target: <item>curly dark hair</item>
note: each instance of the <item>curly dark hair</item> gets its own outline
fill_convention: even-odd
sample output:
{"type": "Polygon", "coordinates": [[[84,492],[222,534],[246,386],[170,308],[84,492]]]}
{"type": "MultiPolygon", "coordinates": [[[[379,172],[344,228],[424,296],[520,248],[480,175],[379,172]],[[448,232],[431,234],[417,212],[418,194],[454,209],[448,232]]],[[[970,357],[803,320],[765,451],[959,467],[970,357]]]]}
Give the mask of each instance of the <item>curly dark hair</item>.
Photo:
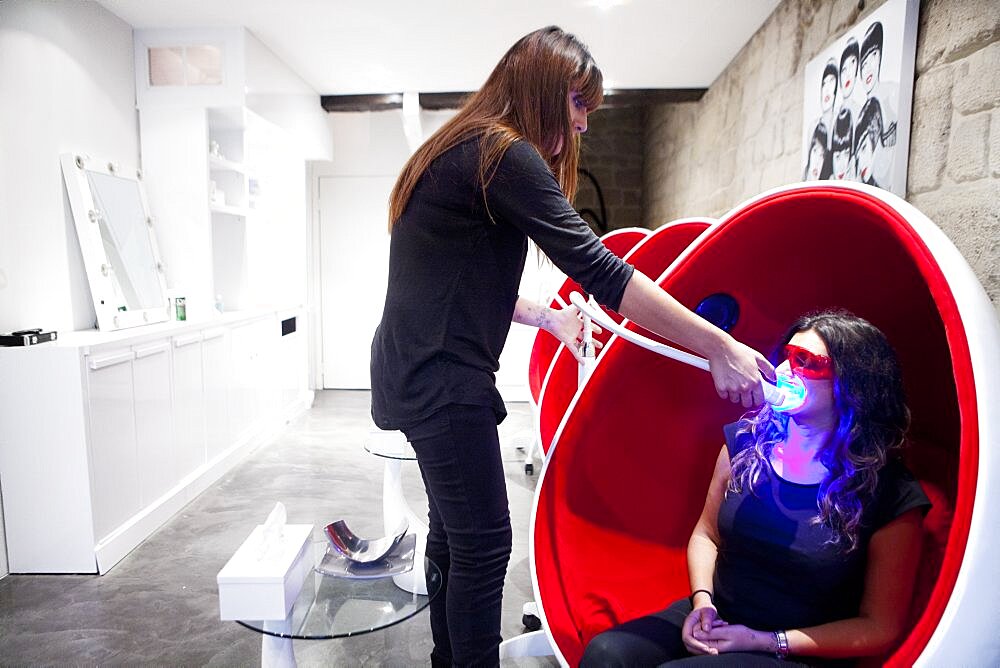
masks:
{"type": "MultiPolygon", "coordinates": [[[[772,357],[777,362],[778,353],[795,333],[812,330],[825,342],[834,370],[833,401],[839,417],[834,433],[818,456],[829,472],[820,485],[815,523],[828,525],[835,532],[831,542],[845,546],[848,552],[858,547],[858,532],[864,506],[873,498],[880,471],[902,445],[910,419],[897,355],[883,333],[868,321],[842,310],[831,310],[801,316],[786,332],[772,357]]],[[[753,445],[740,452],[733,460],[729,489],[738,493],[745,485],[753,492],[756,484],[768,474],[767,460],[774,446],[786,438],[789,415],[772,410],[768,403],[745,417],[737,434],[750,434],[753,445]]]]}

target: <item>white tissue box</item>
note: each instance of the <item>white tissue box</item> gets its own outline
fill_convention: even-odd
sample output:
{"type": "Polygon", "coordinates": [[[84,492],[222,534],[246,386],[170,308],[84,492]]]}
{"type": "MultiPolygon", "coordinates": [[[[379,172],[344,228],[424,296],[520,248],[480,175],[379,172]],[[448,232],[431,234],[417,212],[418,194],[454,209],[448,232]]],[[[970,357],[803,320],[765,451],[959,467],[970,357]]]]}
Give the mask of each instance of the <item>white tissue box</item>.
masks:
{"type": "Polygon", "coordinates": [[[273,546],[262,555],[261,544],[264,526],[259,524],[217,575],[219,593],[220,615],[222,620],[282,620],[286,618],[299,593],[305,579],[314,566],[311,537],[314,525],[285,525],[281,536],[273,546]]]}

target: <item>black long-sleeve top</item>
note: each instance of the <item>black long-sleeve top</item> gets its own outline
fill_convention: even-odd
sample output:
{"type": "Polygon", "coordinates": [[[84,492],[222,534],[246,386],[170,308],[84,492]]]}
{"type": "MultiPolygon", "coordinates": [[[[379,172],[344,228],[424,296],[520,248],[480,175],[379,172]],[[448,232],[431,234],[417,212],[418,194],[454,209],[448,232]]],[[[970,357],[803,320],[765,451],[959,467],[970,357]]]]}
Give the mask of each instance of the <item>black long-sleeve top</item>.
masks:
{"type": "Polygon", "coordinates": [[[606,249],[565,198],[551,170],[531,144],[518,140],[504,154],[484,196],[478,178],[479,138],[456,145],[433,161],[415,186],[405,210],[395,224],[391,235],[388,287],[382,319],[373,339],[371,355],[372,417],[382,429],[406,429],[451,403],[493,407],[499,423],[507,414],[495,384],[495,372],[510,327],[530,237],[555,265],[603,303],[616,310],[634,269],[606,249]]]}

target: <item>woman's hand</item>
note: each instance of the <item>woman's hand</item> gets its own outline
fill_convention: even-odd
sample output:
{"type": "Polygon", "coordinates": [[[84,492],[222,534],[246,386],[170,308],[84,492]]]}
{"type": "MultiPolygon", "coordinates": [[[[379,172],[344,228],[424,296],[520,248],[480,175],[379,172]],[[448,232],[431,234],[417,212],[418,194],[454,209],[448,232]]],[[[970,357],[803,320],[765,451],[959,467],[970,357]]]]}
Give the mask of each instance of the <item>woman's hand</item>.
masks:
{"type": "MultiPolygon", "coordinates": [[[[546,308],[541,315],[539,326],[553,336],[560,340],[573,355],[577,362],[583,362],[583,355],[579,345],[583,342],[583,318],[580,314],[580,310],[571,304],[560,309],[546,308]]],[[[590,328],[596,335],[604,331],[593,321],[590,328]]],[[[594,340],[594,351],[600,349],[603,345],[600,341],[594,340]]]]}
{"type": "Polygon", "coordinates": [[[716,625],[707,631],[697,628],[692,632],[697,641],[706,646],[713,648],[717,653],[740,652],[763,652],[776,650],[773,634],[748,628],[744,625],[732,624],[716,625]]]}
{"type": "Polygon", "coordinates": [[[639,271],[635,271],[624,292],[618,311],[622,315],[671,341],[707,358],[718,395],[747,407],[760,405],[764,399],[761,376],[774,380],[773,366],[758,352],[740,343],[728,334],[689,310],[639,271]]]}
{"type": "MultiPolygon", "coordinates": [[[[512,320],[518,323],[533,326],[546,330],[567,347],[578,361],[582,363],[583,359],[580,349],[583,333],[583,322],[579,310],[571,304],[560,309],[552,309],[523,298],[519,297],[516,303],[512,320]]],[[[592,333],[599,333],[603,331],[596,323],[592,323],[592,333]]],[[[595,350],[603,346],[599,341],[594,340],[595,350]]]]}
{"type": "Polygon", "coordinates": [[[727,626],[726,622],[718,617],[718,613],[714,606],[705,606],[694,610],[686,617],[682,629],[682,641],[689,652],[696,655],[709,654],[718,654],[720,650],[710,641],[710,634],[713,629],[727,626]]]}
{"type": "Polygon", "coordinates": [[[723,344],[716,353],[709,355],[710,369],[717,392],[720,397],[742,405],[748,408],[762,404],[764,399],[761,376],[771,380],[775,379],[774,366],[760,353],[727,335],[723,344]]]}
{"type": "MultiPolygon", "coordinates": [[[[575,305],[569,305],[561,309],[547,309],[542,316],[541,326],[560,341],[571,351],[578,362],[582,363],[584,358],[581,349],[583,334],[583,322],[579,310],[575,305]]],[[[599,333],[603,331],[597,324],[591,323],[593,333],[599,333]]],[[[599,341],[594,340],[595,351],[604,345],[599,341]]]]}

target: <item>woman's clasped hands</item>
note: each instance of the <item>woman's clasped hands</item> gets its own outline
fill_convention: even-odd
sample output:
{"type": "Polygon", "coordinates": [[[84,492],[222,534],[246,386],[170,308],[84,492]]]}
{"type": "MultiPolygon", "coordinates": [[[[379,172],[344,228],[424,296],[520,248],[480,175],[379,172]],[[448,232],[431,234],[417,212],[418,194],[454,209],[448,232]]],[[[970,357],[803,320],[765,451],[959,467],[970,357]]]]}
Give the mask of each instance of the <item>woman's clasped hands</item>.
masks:
{"type": "Polygon", "coordinates": [[[682,630],[682,639],[688,651],[696,655],[707,654],[714,655],[731,652],[764,651],[768,649],[767,644],[770,634],[752,629],[742,625],[730,624],[719,617],[716,609],[710,605],[693,610],[686,618],[682,630]]]}

